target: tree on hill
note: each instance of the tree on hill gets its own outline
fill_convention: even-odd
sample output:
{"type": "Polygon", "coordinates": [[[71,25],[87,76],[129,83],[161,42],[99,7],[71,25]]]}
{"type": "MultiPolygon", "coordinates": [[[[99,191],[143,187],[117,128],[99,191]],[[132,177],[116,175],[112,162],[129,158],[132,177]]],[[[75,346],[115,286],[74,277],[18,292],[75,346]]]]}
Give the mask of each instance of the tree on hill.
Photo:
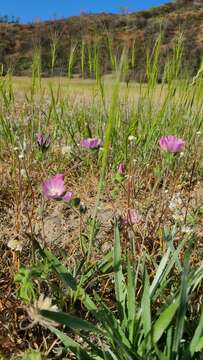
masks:
{"type": "Polygon", "coordinates": [[[0,23],[14,24],[18,24],[20,23],[20,19],[17,17],[11,16],[11,17],[7,15],[6,15],[1,16],[0,14],[0,23]]]}
{"type": "Polygon", "coordinates": [[[176,0],[176,2],[175,0],[176,4],[181,5],[187,5],[198,4],[202,4],[203,6],[203,0],[176,0]]]}

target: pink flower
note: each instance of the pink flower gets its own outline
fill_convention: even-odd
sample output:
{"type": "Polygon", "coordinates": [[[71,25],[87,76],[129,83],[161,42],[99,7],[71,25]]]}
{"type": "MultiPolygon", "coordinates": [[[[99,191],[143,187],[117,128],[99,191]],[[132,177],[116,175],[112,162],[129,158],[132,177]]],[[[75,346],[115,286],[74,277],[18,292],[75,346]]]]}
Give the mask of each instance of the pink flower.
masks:
{"type": "Polygon", "coordinates": [[[63,195],[63,200],[66,202],[68,202],[72,199],[73,195],[73,193],[71,192],[66,192],[64,196],[63,195]]]}
{"type": "Polygon", "coordinates": [[[45,197],[49,199],[61,199],[65,193],[64,179],[64,175],[62,174],[58,174],[54,176],[45,181],[42,186],[45,197]]]}
{"type": "Polygon", "coordinates": [[[139,223],[141,219],[141,215],[134,209],[128,209],[126,219],[125,217],[124,223],[127,225],[133,225],[139,223]]]}
{"type": "Polygon", "coordinates": [[[180,152],[182,151],[185,145],[185,141],[182,139],[175,136],[168,135],[170,136],[164,136],[160,138],[159,143],[161,149],[165,151],[168,151],[173,153],[180,152]]]}
{"type": "Polygon", "coordinates": [[[43,182],[42,188],[43,190],[44,196],[48,199],[55,199],[62,200],[62,199],[67,202],[71,199],[73,195],[72,192],[67,192],[65,191],[64,178],[64,174],[58,174],[54,176],[43,182]]]}
{"type": "Polygon", "coordinates": [[[126,167],[124,163],[120,163],[118,166],[118,173],[122,175],[124,175],[126,171],[126,167]]]}
{"type": "Polygon", "coordinates": [[[89,138],[81,140],[80,145],[82,146],[80,147],[86,148],[95,149],[100,147],[101,145],[101,140],[97,138],[89,138]]]}
{"type": "Polygon", "coordinates": [[[49,149],[47,148],[51,145],[50,144],[51,141],[50,136],[46,137],[41,133],[39,133],[39,135],[38,133],[36,137],[37,139],[37,143],[39,147],[43,150],[49,149]]]}

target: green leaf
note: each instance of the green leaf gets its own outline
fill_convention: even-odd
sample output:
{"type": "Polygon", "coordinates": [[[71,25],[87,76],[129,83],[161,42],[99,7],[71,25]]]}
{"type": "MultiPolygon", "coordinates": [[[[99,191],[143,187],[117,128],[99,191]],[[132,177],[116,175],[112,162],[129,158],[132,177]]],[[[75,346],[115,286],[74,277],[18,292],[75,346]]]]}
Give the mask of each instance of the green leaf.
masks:
{"type": "MultiPolygon", "coordinates": [[[[172,230],[174,231],[172,231],[166,227],[164,229],[164,233],[163,235],[164,239],[171,250],[172,253],[175,253],[176,250],[175,250],[173,242],[175,234],[175,229],[172,230]]],[[[182,267],[179,259],[176,255],[175,259],[177,266],[180,272],[182,271],[182,267]]]]}
{"type": "Polygon", "coordinates": [[[198,352],[202,350],[203,348],[203,335],[199,340],[197,344],[196,343],[195,352],[198,352]]]}
{"type": "Polygon", "coordinates": [[[15,282],[19,284],[18,296],[25,302],[28,303],[34,299],[35,299],[36,295],[36,286],[33,280],[32,279],[32,269],[26,268],[25,266],[21,266],[18,271],[14,278],[15,282]]]}
{"type": "Polygon", "coordinates": [[[149,279],[148,274],[146,269],[145,268],[144,275],[144,288],[141,303],[141,315],[144,332],[145,337],[148,335],[151,330],[151,305],[149,289],[150,289],[149,283],[149,279]]]}
{"type": "Polygon", "coordinates": [[[108,307],[107,305],[100,301],[100,305],[101,307],[99,311],[93,312],[97,320],[101,322],[102,326],[106,331],[108,334],[108,338],[112,341],[113,345],[115,342],[123,345],[130,349],[131,346],[129,341],[125,334],[120,325],[120,323],[115,317],[113,313],[108,307]]]}
{"type": "Polygon", "coordinates": [[[192,292],[190,293],[194,292],[194,291],[199,285],[200,284],[201,284],[203,277],[203,265],[202,265],[190,276],[189,283],[189,289],[188,291],[192,292]]]}
{"type": "Polygon", "coordinates": [[[76,207],[78,207],[79,206],[81,201],[80,198],[74,198],[72,199],[71,199],[69,203],[73,206],[76,207]]]}
{"type": "Polygon", "coordinates": [[[76,298],[80,298],[80,299],[89,311],[90,310],[96,310],[96,306],[95,305],[89,296],[84,290],[82,287],[77,286],[76,280],[63,264],[49,251],[46,249],[42,249],[38,242],[34,239],[34,245],[39,251],[41,256],[47,259],[49,263],[49,264],[52,268],[57,274],[66,287],[71,288],[74,292],[76,294],[76,298]]]}
{"type": "Polygon", "coordinates": [[[176,313],[179,303],[179,299],[175,299],[161,314],[158,319],[153,326],[152,333],[153,344],[157,343],[167,328],[174,317],[176,313]]]}
{"type": "Polygon", "coordinates": [[[172,251],[172,255],[171,258],[168,263],[162,278],[160,282],[160,285],[164,282],[171,271],[174,265],[174,264],[178,262],[178,258],[181,251],[188,240],[186,237],[185,240],[184,238],[180,244],[179,244],[178,248],[174,251],[172,251]]]}
{"type": "Polygon", "coordinates": [[[106,274],[111,267],[112,269],[113,261],[113,252],[112,250],[106,254],[102,259],[96,262],[96,264],[93,264],[91,268],[84,274],[83,279],[83,286],[85,286],[86,287],[89,281],[93,281],[91,280],[95,278],[93,277],[97,277],[100,272],[104,274],[105,272],[106,274]]]}
{"type": "Polygon", "coordinates": [[[155,343],[155,347],[154,345],[155,349],[155,351],[157,356],[159,360],[168,360],[168,358],[164,353],[159,350],[157,345],[155,343]]]}
{"type": "Polygon", "coordinates": [[[194,335],[190,344],[190,352],[192,356],[193,356],[196,351],[200,351],[201,350],[196,350],[198,347],[199,342],[203,333],[203,304],[202,307],[201,312],[200,319],[199,323],[195,331],[194,335]]]}
{"type": "Polygon", "coordinates": [[[85,291],[82,287],[79,287],[77,293],[77,297],[75,298],[79,298],[81,301],[89,311],[96,311],[97,309],[96,305],[94,303],[90,297],[85,291]]]}
{"type": "Polygon", "coordinates": [[[114,237],[114,270],[115,290],[115,294],[118,305],[118,308],[120,316],[121,322],[126,317],[125,312],[125,306],[126,290],[125,281],[122,270],[121,255],[121,251],[120,236],[119,229],[117,224],[115,224],[114,237]]]}
{"type": "MultiPolygon", "coordinates": [[[[94,353],[94,358],[100,360],[108,359],[108,353],[106,351],[102,351],[97,345],[93,343],[91,339],[89,339],[86,335],[85,337],[83,333],[82,336],[85,341],[89,346],[91,348],[91,352],[92,356],[94,353]]],[[[101,342],[101,347],[103,347],[103,345],[101,342]]]]}
{"type": "Polygon", "coordinates": [[[75,316],[73,316],[63,312],[59,312],[46,310],[41,310],[40,313],[45,317],[56,322],[69,327],[69,328],[76,329],[91,331],[104,335],[104,333],[98,328],[89,322],[85,320],[81,320],[81,319],[75,316]]]}
{"type": "Polygon", "coordinates": [[[179,352],[179,348],[181,343],[184,327],[185,316],[187,304],[187,298],[188,278],[189,268],[190,250],[190,246],[185,255],[184,264],[181,283],[180,294],[180,302],[176,318],[176,324],[175,328],[173,345],[172,350],[172,359],[176,359],[179,352]]]}
{"type": "Polygon", "coordinates": [[[53,270],[57,273],[61,280],[64,284],[67,288],[67,286],[71,288],[72,290],[76,290],[77,288],[77,284],[75,279],[72,275],[62,263],[48,250],[46,249],[42,249],[38,242],[35,239],[33,242],[35,247],[39,250],[40,254],[43,258],[47,258],[48,261],[53,270]]]}
{"type": "Polygon", "coordinates": [[[167,331],[167,337],[166,341],[165,352],[167,356],[168,359],[171,359],[172,348],[172,344],[173,330],[173,325],[171,325],[167,331]]]}
{"type": "Polygon", "coordinates": [[[81,347],[78,343],[73,340],[68,336],[59,330],[53,327],[49,327],[50,330],[59,338],[66,348],[76,355],[78,360],[93,360],[93,358],[89,356],[89,354],[81,348],[81,347]]]}
{"type": "Polygon", "coordinates": [[[127,294],[127,298],[128,318],[128,323],[129,339],[131,343],[133,342],[133,338],[135,325],[135,317],[136,309],[135,290],[135,276],[134,271],[129,261],[128,262],[128,281],[127,294]]]}
{"type": "Polygon", "coordinates": [[[105,360],[118,360],[118,357],[113,353],[111,349],[109,349],[107,355],[106,354],[105,360]]]}
{"type": "Polygon", "coordinates": [[[162,258],[161,262],[160,263],[156,272],[156,274],[152,283],[150,287],[150,298],[152,299],[153,296],[156,291],[156,290],[160,284],[162,279],[163,279],[165,272],[166,267],[168,264],[169,259],[171,251],[169,248],[162,258]]]}

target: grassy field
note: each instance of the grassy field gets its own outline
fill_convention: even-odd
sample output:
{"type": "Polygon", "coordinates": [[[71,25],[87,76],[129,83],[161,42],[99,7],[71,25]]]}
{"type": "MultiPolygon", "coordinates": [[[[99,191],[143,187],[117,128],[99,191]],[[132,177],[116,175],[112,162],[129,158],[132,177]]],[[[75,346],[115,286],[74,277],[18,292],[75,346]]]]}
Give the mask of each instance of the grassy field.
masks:
{"type": "MultiPolygon", "coordinates": [[[[41,91],[45,94],[49,96],[50,94],[50,89],[54,89],[53,90],[55,94],[60,88],[60,97],[68,98],[72,97],[78,99],[89,99],[89,97],[92,102],[92,98],[100,97],[100,92],[97,81],[89,79],[84,80],[79,78],[71,79],[64,77],[52,77],[48,78],[41,78],[41,91]]],[[[13,88],[16,95],[18,96],[21,94],[22,97],[30,90],[31,86],[31,79],[28,77],[14,77],[13,88]]],[[[130,82],[127,87],[126,82],[122,81],[120,85],[120,91],[121,95],[128,98],[137,99],[139,95],[140,89],[140,84],[134,82],[130,82]]],[[[103,76],[101,81],[104,88],[105,93],[106,97],[111,96],[114,82],[114,77],[109,75],[110,76],[103,76]]],[[[161,86],[157,84],[156,93],[159,97],[161,89],[161,86]]],[[[147,88],[147,84],[142,84],[142,89],[147,88]]]]}
{"type": "Polygon", "coordinates": [[[124,55],[114,76],[102,78],[97,73],[96,80],[89,80],[58,78],[42,79],[39,71],[33,71],[33,78],[15,78],[9,73],[0,79],[0,174],[1,178],[0,199],[0,251],[1,255],[0,272],[0,359],[74,359],[121,360],[148,359],[153,360],[202,359],[203,339],[203,310],[202,306],[203,252],[202,240],[203,200],[202,126],[203,122],[203,80],[201,70],[195,79],[178,79],[181,63],[176,57],[166,66],[165,75],[161,84],[157,84],[158,68],[157,55],[147,69],[147,83],[141,84],[123,81],[126,67],[124,55]]]}

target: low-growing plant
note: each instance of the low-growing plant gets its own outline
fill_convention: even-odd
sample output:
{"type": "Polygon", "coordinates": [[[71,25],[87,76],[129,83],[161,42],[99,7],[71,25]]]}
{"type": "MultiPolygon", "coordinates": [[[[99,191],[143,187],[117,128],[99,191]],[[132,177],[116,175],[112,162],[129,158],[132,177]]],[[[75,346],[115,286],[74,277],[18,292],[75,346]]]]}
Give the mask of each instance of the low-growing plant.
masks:
{"type": "Polygon", "coordinates": [[[159,263],[151,282],[147,271],[146,262],[147,258],[144,252],[142,257],[135,263],[130,252],[127,257],[127,264],[122,254],[120,235],[118,224],[115,222],[114,241],[114,250],[107,255],[105,261],[99,263],[88,273],[82,275],[83,282],[81,284],[79,272],[74,276],[46,249],[42,250],[37,241],[35,244],[43,257],[45,257],[54,271],[74,296],[82,302],[86,309],[87,313],[90,313],[94,322],[87,321],[79,318],[74,315],[58,311],[56,312],[38,309],[41,315],[54,322],[65,326],[63,331],[51,325],[47,326],[63,343],[67,351],[73,352],[79,359],[157,359],[163,360],[182,359],[200,359],[200,353],[203,347],[202,341],[203,331],[202,323],[203,309],[200,302],[199,323],[193,326],[193,330],[188,336],[189,318],[187,314],[189,304],[195,292],[202,282],[203,276],[203,268],[190,268],[190,248],[195,240],[193,236],[189,239],[183,239],[176,249],[169,246],[159,263]],[[115,301],[110,307],[96,290],[91,297],[86,293],[84,286],[92,276],[91,272],[105,270],[113,270],[114,295],[115,301]],[[73,340],[67,333],[70,329],[74,330],[83,340],[82,345],[73,340]],[[179,272],[179,279],[168,294],[168,283],[172,283],[174,270],[179,272]],[[183,264],[179,260],[179,256],[185,246],[188,248],[185,254],[183,264]],[[140,274],[142,279],[140,284],[140,274]]]}

